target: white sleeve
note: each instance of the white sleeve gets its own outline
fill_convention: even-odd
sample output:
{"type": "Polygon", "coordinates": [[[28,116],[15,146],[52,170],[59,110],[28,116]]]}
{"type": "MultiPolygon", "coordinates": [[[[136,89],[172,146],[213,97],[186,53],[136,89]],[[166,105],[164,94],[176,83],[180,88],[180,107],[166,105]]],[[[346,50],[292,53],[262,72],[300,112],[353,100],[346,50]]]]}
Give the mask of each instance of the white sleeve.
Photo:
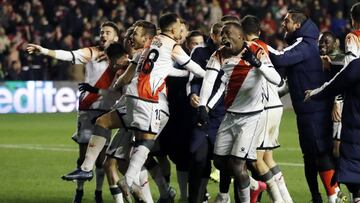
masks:
{"type": "Polygon", "coordinates": [[[216,58],[212,56],[209,60],[207,64],[207,67],[205,76],[203,80],[202,86],[200,92],[200,106],[206,106],[211,95],[215,81],[217,77],[220,70],[221,66],[219,62],[216,58]]]}
{"type": "Polygon", "coordinates": [[[84,64],[91,60],[92,56],[91,55],[92,52],[89,47],[88,49],[89,49],[90,56],[86,53],[85,53],[84,49],[80,49],[73,51],[55,50],[55,58],[61,60],[66,61],[70,61],[74,64],[84,64]]]}
{"type": "Polygon", "coordinates": [[[344,60],[344,67],[348,65],[351,61],[357,58],[359,58],[360,53],[359,55],[358,38],[354,34],[350,33],[346,36],[345,43],[345,55],[346,53],[344,60]]]}
{"type": "Polygon", "coordinates": [[[271,83],[277,85],[279,85],[281,82],[281,77],[275,69],[273,65],[270,60],[269,56],[264,52],[262,52],[259,57],[262,64],[261,65],[258,69],[263,76],[271,83]]]}
{"type": "Polygon", "coordinates": [[[202,79],[205,75],[205,71],[201,68],[202,67],[193,61],[191,59],[181,47],[182,46],[175,46],[172,53],[172,56],[177,63],[181,66],[185,68],[196,75],[197,77],[201,77],[202,79]]]}
{"type": "Polygon", "coordinates": [[[189,75],[189,71],[187,70],[183,70],[172,67],[171,66],[169,76],[174,77],[187,77],[189,75]]]}

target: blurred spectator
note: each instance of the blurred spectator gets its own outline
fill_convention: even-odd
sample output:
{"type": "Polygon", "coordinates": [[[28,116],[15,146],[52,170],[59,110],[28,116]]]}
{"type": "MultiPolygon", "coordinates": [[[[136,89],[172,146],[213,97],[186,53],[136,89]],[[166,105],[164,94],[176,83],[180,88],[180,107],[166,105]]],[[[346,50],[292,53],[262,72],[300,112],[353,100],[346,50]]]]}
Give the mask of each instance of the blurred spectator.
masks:
{"type": "Polygon", "coordinates": [[[348,32],[350,27],[348,17],[343,14],[348,13],[351,6],[356,0],[247,0],[100,0],[5,0],[0,2],[0,42],[4,41],[0,46],[0,69],[12,71],[10,75],[18,79],[29,79],[31,74],[20,74],[26,69],[31,70],[31,64],[35,62],[43,66],[39,70],[43,71],[42,79],[61,80],[80,78],[82,73],[73,73],[71,64],[55,61],[42,56],[38,59],[34,56],[28,57],[21,49],[23,43],[31,42],[55,49],[64,49],[95,45],[98,41],[98,32],[100,24],[107,20],[115,21],[123,33],[130,26],[138,19],[144,19],[157,24],[160,15],[166,12],[176,12],[186,20],[190,26],[190,30],[200,30],[207,35],[211,25],[218,21],[222,15],[234,15],[240,17],[251,14],[261,18],[262,34],[267,43],[273,45],[284,46],[280,39],[280,23],[289,8],[303,9],[307,12],[322,31],[333,30],[340,38],[348,32]]]}

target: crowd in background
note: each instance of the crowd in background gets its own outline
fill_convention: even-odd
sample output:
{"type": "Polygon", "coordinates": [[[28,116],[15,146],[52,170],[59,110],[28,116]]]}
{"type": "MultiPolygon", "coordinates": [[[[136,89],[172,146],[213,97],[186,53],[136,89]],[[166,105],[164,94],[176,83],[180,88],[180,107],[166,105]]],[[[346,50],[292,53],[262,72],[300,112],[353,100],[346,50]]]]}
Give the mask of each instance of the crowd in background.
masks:
{"type": "Polygon", "coordinates": [[[304,10],[318,26],[321,32],[330,30],[336,34],[342,43],[346,34],[351,28],[349,20],[349,9],[357,0],[10,0],[0,0],[0,80],[75,80],[79,81],[83,80],[83,68],[75,66],[69,63],[56,60],[43,56],[27,55],[26,46],[29,42],[41,45],[46,48],[55,49],[72,50],[84,47],[95,45],[99,39],[99,27],[102,22],[109,20],[116,22],[120,29],[125,33],[126,28],[133,24],[136,20],[143,19],[150,21],[156,24],[160,15],[167,12],[175,12],[188,22],[191,30],[198,29],[206,35],[213,23],[218,22],[223,15],[235,15],[241,18],[249,13],[261,18],[262,34],[262,39],[275,48],[281,49],[285,46],[281,30],[281,20],[289,9],[295,8],[304,10]]]}

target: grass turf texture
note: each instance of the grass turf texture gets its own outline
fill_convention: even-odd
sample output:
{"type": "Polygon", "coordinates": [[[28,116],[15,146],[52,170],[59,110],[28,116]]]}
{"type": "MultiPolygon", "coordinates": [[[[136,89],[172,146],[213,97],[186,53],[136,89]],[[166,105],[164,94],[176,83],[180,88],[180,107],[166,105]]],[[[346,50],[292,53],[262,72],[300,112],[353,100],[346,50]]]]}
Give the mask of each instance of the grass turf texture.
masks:
{"type": "MultiPolygon", "coordinates": [[[[71,136],[74,132],[76,127],[76,114],[70,114],[14,114],[0,115],[0,177],[1,183],[0,198],[0,202],[5,203],[18,203],[22,202],[33,203],[58,203],[71,202],[74,192],[76,184],[72,182],[67,182],[60,179],[61,175],[71,171],[76,168],[77,150],[77,144],[71,140],[71,136]]],[[[280,133],[280,142],[282,147],[274,152],[275,159],[279,164],[284,174],[288,188],[293,198],[294,202],[310,202],[311,197],[306,184],[303,170],[301,153],[298,141],[295,116],[293,111],[285,111],[283,116],[280,133]]],[[[90,182],[86,182],[84,189],[84,197],[83,202],[94,202],[95,178],[90,182]]],[[[209,202],[213,202],[217,193],[218,189],[217,183],[210,181],[208,186],[208,190],[212,198],[209,202]]],[[[112,198],[108,189],[106,180],[103,189],[104,202],[112,202],[112,198]]],[[[176,179],[175,168],[172,164],[171,179],[171,185],[175,187],[179,193],[178,185],[176,179]]],[[[151,179],[151,185],[154,201],[158,200],[158,190],[151,179]]],[[[324,202],[328,199],[320,181],[319,180],[319,184],[324,202]]],[[[269,202],[267,195],[264,195],[263,202],[269,202]]],[[[175,197],[179,198],[179,194],[175,197]]]]}

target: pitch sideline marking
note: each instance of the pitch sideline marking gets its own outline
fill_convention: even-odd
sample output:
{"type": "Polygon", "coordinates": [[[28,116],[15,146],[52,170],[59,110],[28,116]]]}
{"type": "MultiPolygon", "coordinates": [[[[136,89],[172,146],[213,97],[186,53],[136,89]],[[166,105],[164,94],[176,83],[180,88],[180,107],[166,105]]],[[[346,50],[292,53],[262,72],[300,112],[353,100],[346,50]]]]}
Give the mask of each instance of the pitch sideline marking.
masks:
{"type": "MultiPolygon", "coordinates": [[[[0,148],[15,149],[35,150],[48,151],[53,151],[72,152],[77,152],[78,150],[77,148],[73,148],[65,147],[65,145],[60,145],[48,146],[32,144],[0,144],[0,148]]],[[[302,167],[305,165],[301,163],[282,162],[278,162],[279,165],[297,167],[302,167]]],[[[281,148],[279,149],[291,151],[296,151],[301,150],[298,148],[281,148]]]]}

